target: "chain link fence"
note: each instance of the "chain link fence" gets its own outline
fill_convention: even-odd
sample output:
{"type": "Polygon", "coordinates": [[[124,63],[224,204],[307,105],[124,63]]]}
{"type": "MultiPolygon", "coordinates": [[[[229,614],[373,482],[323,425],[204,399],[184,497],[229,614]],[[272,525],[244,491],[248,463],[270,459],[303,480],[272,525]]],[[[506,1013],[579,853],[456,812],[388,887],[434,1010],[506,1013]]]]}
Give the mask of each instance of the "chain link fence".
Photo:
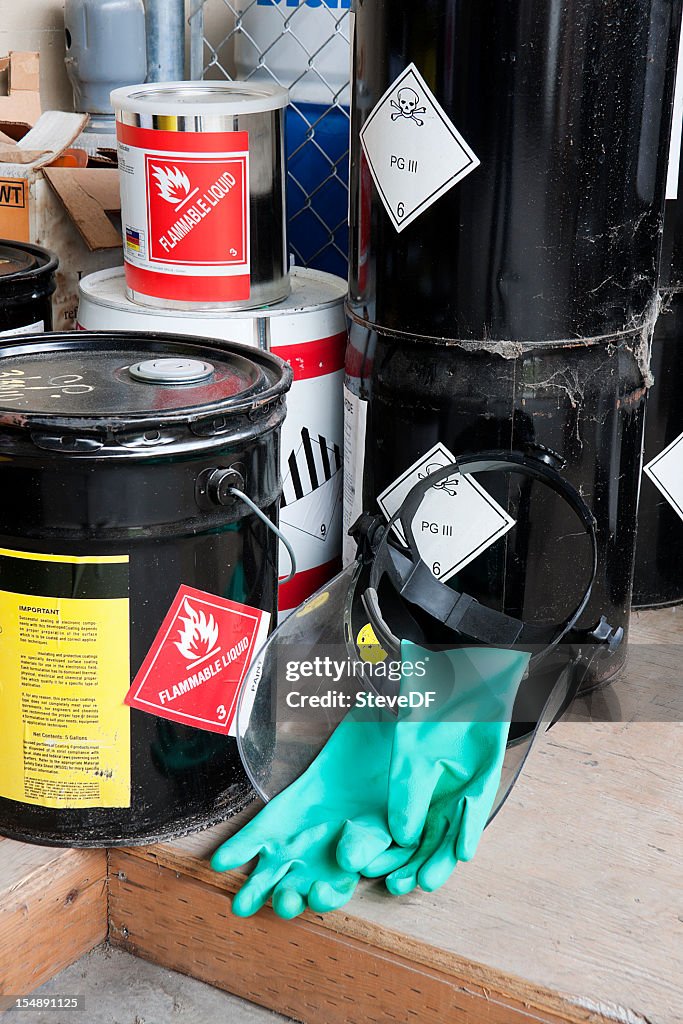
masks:
{"type": "Polygon", "coordinates": [[[190,71],[192,79],[233,79],[276,82],[289,88],[291,103],[287,114],[288,210],[290,249],[297,265],[326,270],[346,277],[348,244],[349,78],[350,0],[324,0],[319,6],[300,0],[190,0],[190,71]]]}

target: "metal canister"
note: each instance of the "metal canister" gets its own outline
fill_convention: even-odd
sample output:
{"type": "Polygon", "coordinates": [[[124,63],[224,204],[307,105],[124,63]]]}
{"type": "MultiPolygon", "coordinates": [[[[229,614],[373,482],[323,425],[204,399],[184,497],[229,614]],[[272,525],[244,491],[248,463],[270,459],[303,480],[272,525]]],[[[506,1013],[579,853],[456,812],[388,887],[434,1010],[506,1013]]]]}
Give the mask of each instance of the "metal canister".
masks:
{"type": "MultiPolygon", "coordinates": [[[[147,69],[145,42],[145,8],[142,0],[115,0],[104,3],[99,0],[65,0],[64,11],[65,43],[66,48],[65,65],[74,92],[74,110],[91,113],[96,127],[113,132],[114,118],[110,103],[110,94],[113,88],[144,81],[147,69]],[[111,45],[112,37],[117,39],[116,48],[111,45]]],[[[87,128],[93,131],[90,121],[87,128]]]]}
{"type": "Polygon", "coordinates": [[[0,337],[23,333],[32,333],[52,330],[52,310],[51,297],[56,288],[55,276],[58,266],[58,260],[50,251],[35,245],[0,239],[0,337]]]}
{"type": "MultiPolygon", "coordinates": [[[[464,342],[436,345],[363,330],[352,322],[347,361],[345,421],[345,529],[362,510],[378,511],[377,499],[402,480],[414,465],[425,458],[423,473],[438,459],[438,449],[452,457],[491,449],[539,453],[554,464],[583,496],[596,518],[599,555],[598,574],[580,627],[593,628],[604,613],[611,624],[628,631],[646,392],[646,365],[640,333],[559,345],[491,344],[487,349],[464,342]]],[[[591,550],[568,508],[545,488],[487,475],[484,488],[517,525],[457,573],[458,587],[488,606],[530,622],[561,621],[578,601],[591,568],[591,550]]],[[[625,643],[593,671],[587,685],[604,683],[622,666],[626,648],[625,643]]],[[[448,565],[449,540],[447,536],[435,553],[435,572],[448,565]]],[[[430,520],[427,507],[420,519],[430,520]]]]}
{"type": "Polygon", "coordinates": [[[0,354],[0,470],[4,497],[0,514],[0,713],[3,741],[0,757],[0,834],[41,844],[95,846],[150,842],[189,831],[228,816],[252,798],[234,740],[234,711],[245,669],[276,611],[280,432],[292,370],[277,357],[240,346],[171,336],[102,333],[30,336],[7,345],[0,354]]]}
{"type": "Polygon", "coordinates": [[[132,299],[146,305],[185,309],[222,305],[227,308],[250,308],[282,300],[289,292],[285,213],[284,109],[288,101],[288,91],[275,85],[226,82],[149,83],[115,90],[110,97],[116,114],[127,291],[132,299]]]}

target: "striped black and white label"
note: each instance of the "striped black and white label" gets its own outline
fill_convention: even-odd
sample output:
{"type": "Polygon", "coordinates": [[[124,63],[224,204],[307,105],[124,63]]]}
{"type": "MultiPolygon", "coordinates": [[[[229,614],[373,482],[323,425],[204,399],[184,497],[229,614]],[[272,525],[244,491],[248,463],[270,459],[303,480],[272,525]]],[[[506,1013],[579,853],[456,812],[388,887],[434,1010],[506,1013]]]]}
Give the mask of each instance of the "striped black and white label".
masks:
{"type": "Polygon", "coordinates": [[[341,494],[342,482],[342,453],[338,443],[321,434],[313,435],[308,427],[303,426],[288,456],[284,479],[280,518],[282,523],[296,528],[308,535],[322,540],[328,536],[341,494]]]}
{"type": "MultiPolygon", "coordinates": [[[[419,555],[439,580],[446,582],[508,532],[517,523],[488,493],[472,475],[457,473],[451,478],[443,480],[427,491],[413,520],[412,529],[419,555]]],[[[438,443],[414,463],[379,496],[378,503],[387,519],[393,517],[413,487],[436,471],[454,462],[455,458],[445,445],[438,443]]],[[[401,525],[397,522],[394,529],[402,542],[406,541],[401,525]]]]}
{"type": "Polygon", "coordinates": [[[662,452],[651,461],[644,469],[645,473],[669,502],[679,516],[683,519],[683,433],[662,452]]]}

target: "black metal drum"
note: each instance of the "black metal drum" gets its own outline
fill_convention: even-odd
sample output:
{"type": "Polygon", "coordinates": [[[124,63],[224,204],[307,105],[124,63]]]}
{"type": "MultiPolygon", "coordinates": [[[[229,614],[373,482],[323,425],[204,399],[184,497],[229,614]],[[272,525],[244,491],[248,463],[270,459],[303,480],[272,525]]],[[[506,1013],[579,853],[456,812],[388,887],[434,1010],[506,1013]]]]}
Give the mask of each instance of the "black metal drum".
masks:
{"type": "Polygon", "coordinates": [[[355,72],[352,123],[350,298],[354,315],[378,327],[436,339],[551,341],[607,336],[651,319],[658,283],[658,252],[662,226],[665,175],[681,6],[672,0],[574,0],[373,0],[357,5],[353,56],[355,72]],[[442,192],[458,163],[457,146],[441,179],[435,164],[449,142],[448,123],[464,140],[479,165],[442,192]],[[384,97],[372,144],[365,135],[370,160],[358,138],[384,97]],[[425,85],[403,76],[413,64],[425,85]]]}
{"type": "Polygon", "coordinates": [[[55,290],[55,276],[58,266],[58,260],[52,253],[38,246],[10,241],[0,240],[0,337],[20,333],[52,330],[52,314],[51,297],[55,290]]]}

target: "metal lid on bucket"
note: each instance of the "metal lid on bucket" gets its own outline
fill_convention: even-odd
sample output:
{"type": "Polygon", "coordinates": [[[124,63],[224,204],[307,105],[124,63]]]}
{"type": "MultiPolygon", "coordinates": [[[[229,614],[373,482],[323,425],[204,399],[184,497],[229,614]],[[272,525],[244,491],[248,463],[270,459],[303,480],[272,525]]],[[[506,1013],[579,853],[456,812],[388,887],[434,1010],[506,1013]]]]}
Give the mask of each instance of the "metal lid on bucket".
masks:
{"type": "Polygon", "coordinates": [[[81,335],[72,333],[26,336],[0,350],[0,423],[32,429],[40,426],[94,431],[108,435],[143,426],[177,424],[206,435],[228,429],[231,421],[242,416],[254,423],[288,391],[292,378],[291,368],[276,356],[235,344],[170,335],[135,333],[94,332],[81,335]]]}
{"type": "Polygon", "coordinates": [[[287,106],[289,97],[288,90],[275,84],[244,82],[215,82],[198,81],[190,82],[151,83],[120,88],[111,92],[111,103],[115,110],[131,113],[164,116],[209,116],[225,114],[237,115],[267,112],[287,106]]]}

